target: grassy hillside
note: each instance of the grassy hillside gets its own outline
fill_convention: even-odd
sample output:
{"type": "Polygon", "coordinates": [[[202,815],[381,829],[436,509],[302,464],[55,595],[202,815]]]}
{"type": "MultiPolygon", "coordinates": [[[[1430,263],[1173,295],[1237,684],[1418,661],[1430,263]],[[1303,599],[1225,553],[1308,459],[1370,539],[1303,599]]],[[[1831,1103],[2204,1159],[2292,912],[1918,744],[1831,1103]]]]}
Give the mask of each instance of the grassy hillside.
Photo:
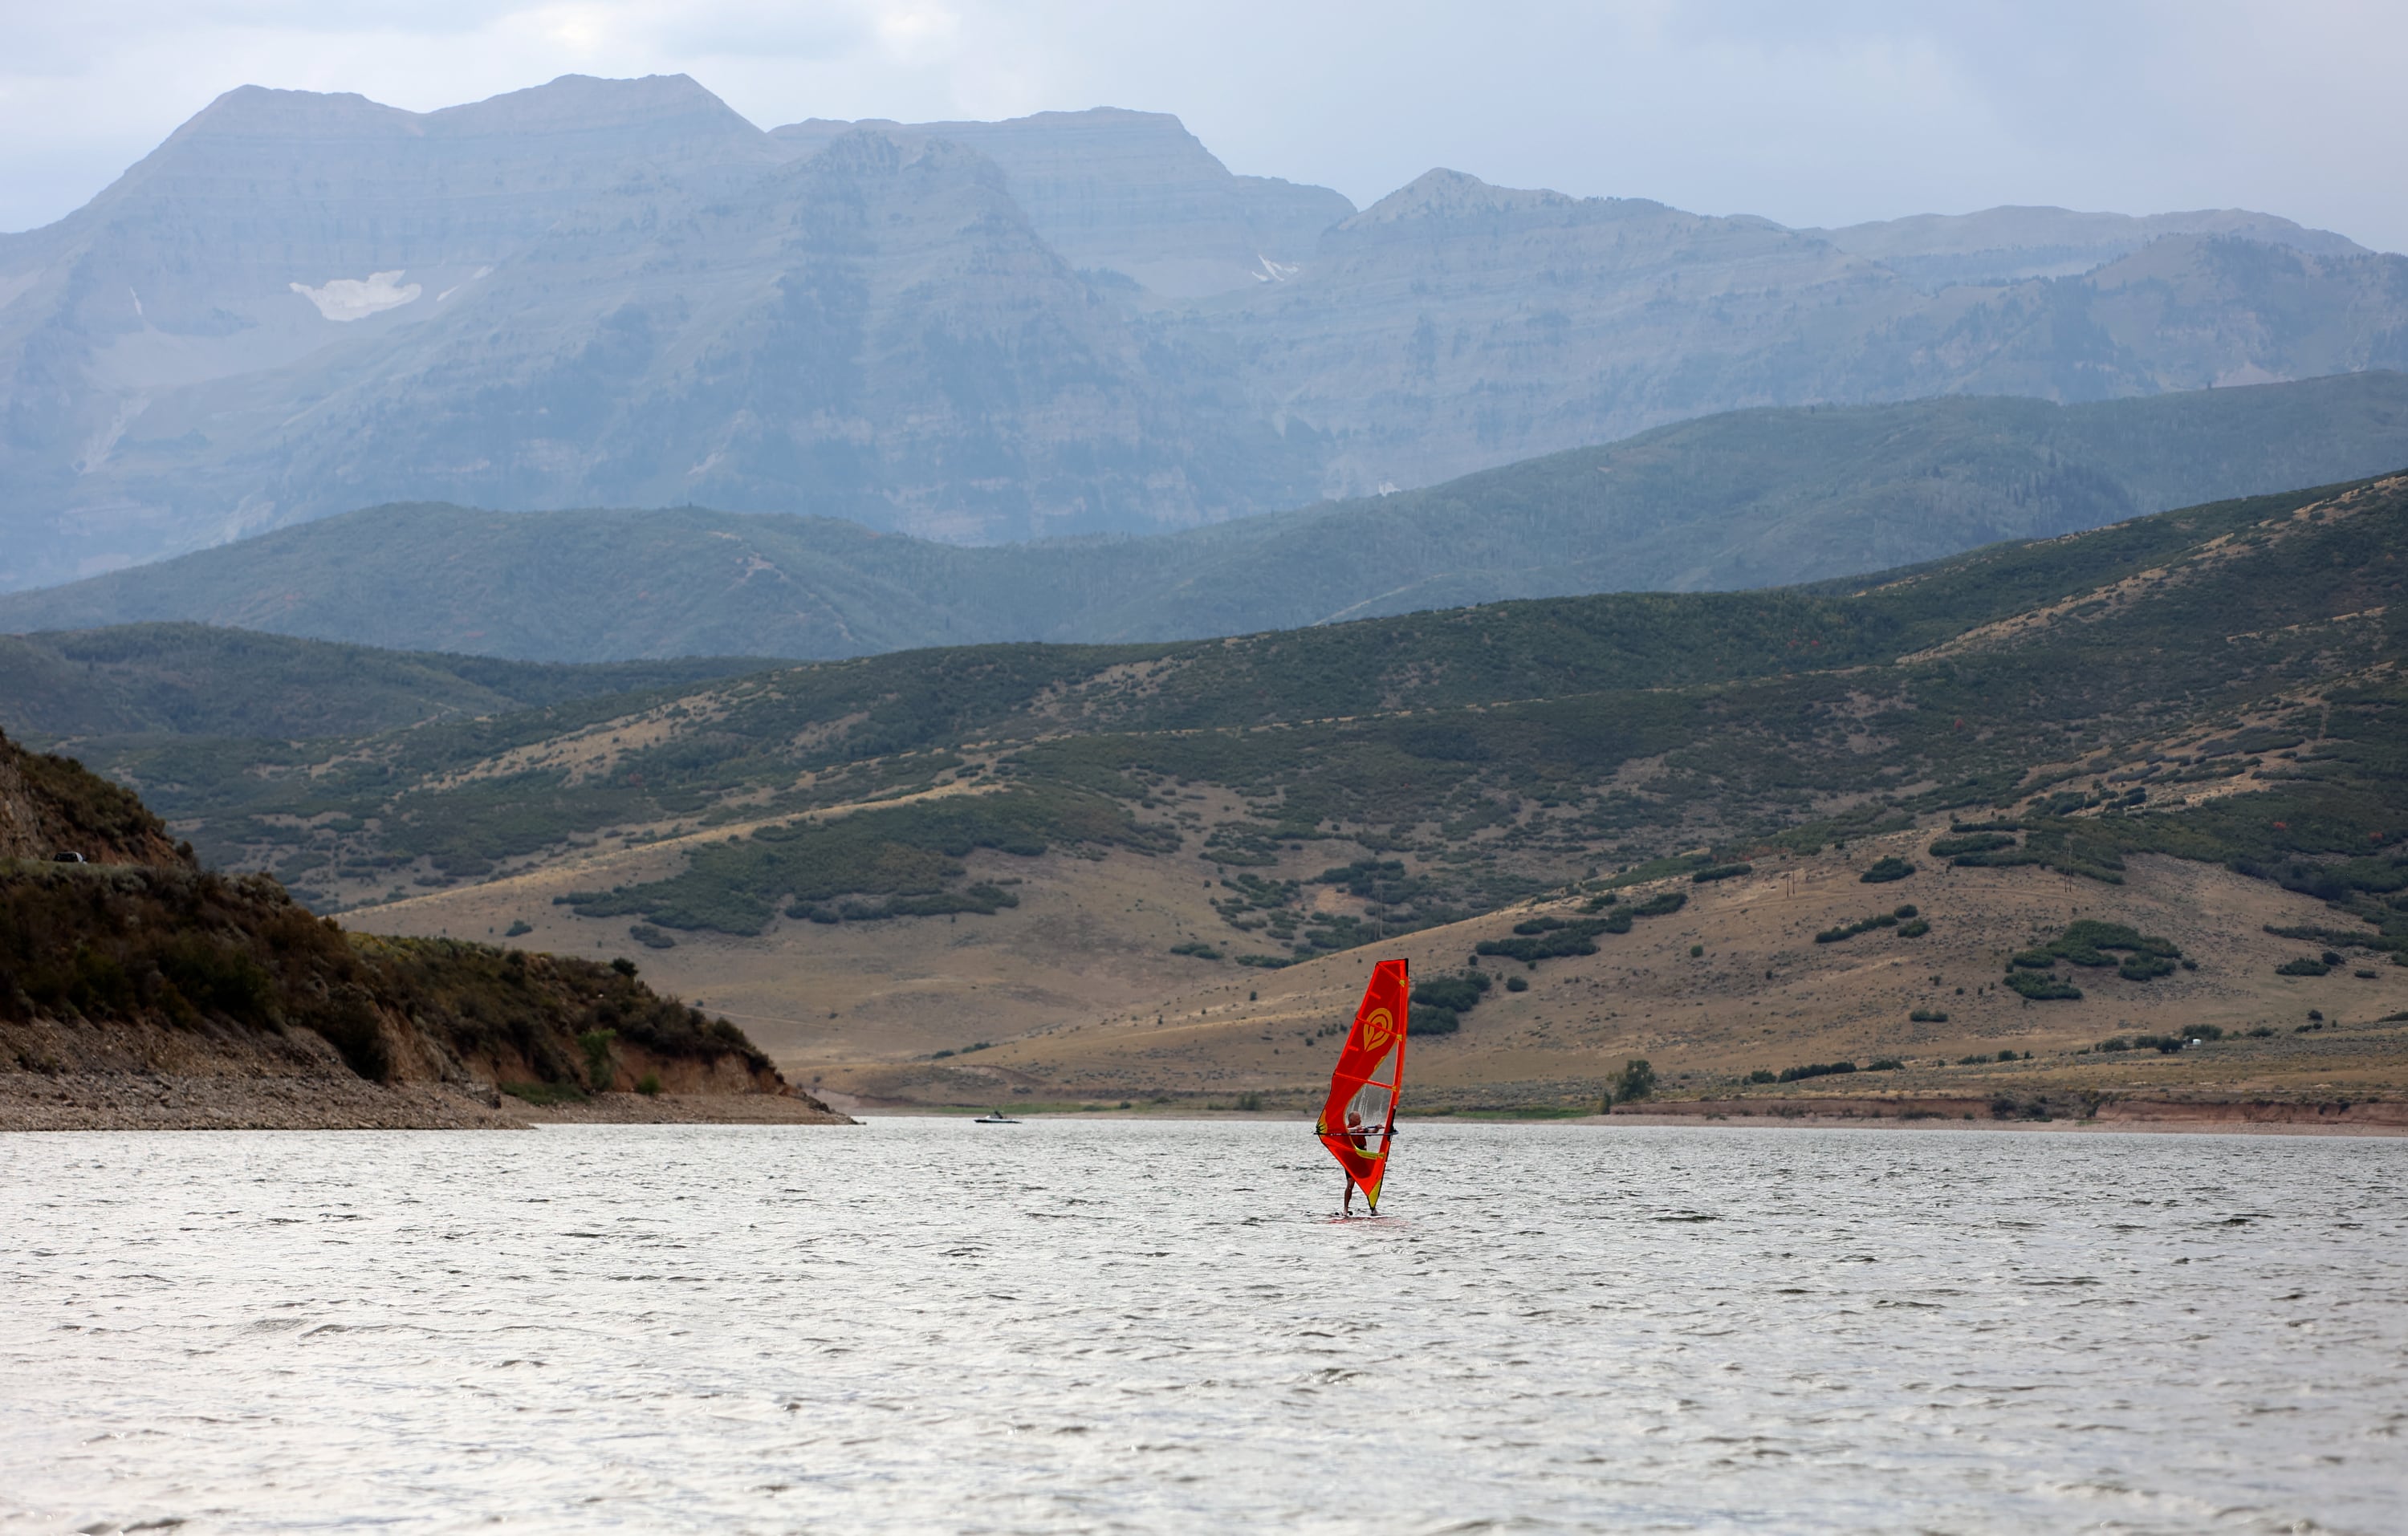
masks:
{"type": "MultiPolygon", "coordinates": [[[[814,1050],[958,1049],[1011,1019],[1119,1018],[1202,983],[1229,1006],[1272,973],[1423,933],[1469,933],[1542,965],[1652,931],[1640,897],[1714,897],[1722,883],[1897,845],[1906,894],[1942,868],[2088,892],[2105,916],[2149,896],[2165,854],[2270,893],[2266,918],[2336,952],[2408,953],[2408,782],[2399,593],[2408,572],[2408,479],[2204,506],[1810,590],[1544,599],[1203,642],[1128,647],[982,646],[776,669],[700,685],[314,743],[204,739],[84,744],[92,759],[138,785],[201,847],[243,868],[272,868],[321,904],[400,901],[361,920],[409,933],[528,925],[555,943],[645,947],[714,988],[750,975],[754,1011],[797,1031],[882,976],[899,978],[864,1019],[792,1034],[814,1050]],[[968,1011],[898,980],[937,964],[1007,990],[968,1011]],[[1536,897],[1559,920],[1524,934],[1496,915],[1536,897]]],[[[1877,918],[1903,899],[1895,886],[1872,883],[1832,921],[1877,918]]]]}
{"type": "Polygon", "coordinates": [[[366,735],[439,719],[489,715],[595,696],[685,685],[759,668],[763,662],[717,658],[573,666],[513,662],[474,655],[408,654],[199,624],[134,624],[103,630],[0,637],[0,728],[31,739],[163,735],[289,738],[366,735]]]}
{"type": "Polygon", "coordinates": [[[1170,782],[1215,783],[1251,806],[1249,817],[1195,830],[1223,867],[1240,866],[1268,843],[1340,830],[1461,856],[1439,883],[1450,910],[1523,879],[1550,880],[1593,862],[1626,862],[1710,840],[1768,835],[1832,810],[2009,799],[2039,769],[2123,740],[2152,739],[2262,698],[2294,667],[2353,676],[2382,658],[2391,632],[2381,617],[2324,629],[2323,620],[2384,605],[2398,494],[2389,483],[2339,494],[2355,511],[2335,523],[2288,521],[2313,493],[2196,508],[2069,538],[1989,550],[1848,591],[1534,601],[1185,645],[1106,648],[1010,646],[901,654],[759,673],[678,693],[593,699],[354,740],[294,743],[201,739],[92,745],[96,759],[141,787],[208,852],[356,899],[393,882],[482,877],[603,833],[643,838],[748,823],[940,785],[1014,784],[1028,797],[1012,828],[946,836],[1047,846],[1052,826],[1076,843],[1141,845],[1119,818],[1162,811],[1170,782]],[[2080,617],[1988,636],[1983,627],[2060,608],[2080,617]]]}
{"type": "Polygon", "coordinates": [[[1761,588],[1923,561],[2003,539],[2055,536],[2170,507],[2385,471],[2408,464],[2408,375],[2372,374],[2068,407],[2026,399],[1953,397],[1891,406],[1730,412],[1397,495],[1338,503],[1154,538],[968,549],[882,535],[837,520],[677,510],[493,513],[424,504],[376,508],[62,588],[0,596],[0,627],[50,630],[180,619],[367,644],[562,661],[704,654],[841,657],[953,643],[1134,641],[1229,634],[1511,599],[1601,592],[1761,588]]]}

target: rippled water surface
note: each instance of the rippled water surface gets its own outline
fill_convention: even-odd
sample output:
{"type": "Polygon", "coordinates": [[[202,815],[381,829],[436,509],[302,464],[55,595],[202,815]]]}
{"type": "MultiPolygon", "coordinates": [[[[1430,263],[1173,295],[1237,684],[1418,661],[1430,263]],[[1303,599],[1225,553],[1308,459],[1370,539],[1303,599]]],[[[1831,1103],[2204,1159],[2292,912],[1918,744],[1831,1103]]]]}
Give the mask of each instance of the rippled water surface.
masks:
{"type": "Polygon", "coordinates": [[[1745,1529],[1770,1531],[2408,1530],[2408,1140],[1443,1126],[1407,1132],[1380,1219],[1333,1222],[1339,1175],[1299,1126],[891,1120],[862,1127],[564,1127],[531,1133],[67,1135],[0,1139],[0,1529],[282,1530],[332,1527],[759,1531],[1745,1529]]]}

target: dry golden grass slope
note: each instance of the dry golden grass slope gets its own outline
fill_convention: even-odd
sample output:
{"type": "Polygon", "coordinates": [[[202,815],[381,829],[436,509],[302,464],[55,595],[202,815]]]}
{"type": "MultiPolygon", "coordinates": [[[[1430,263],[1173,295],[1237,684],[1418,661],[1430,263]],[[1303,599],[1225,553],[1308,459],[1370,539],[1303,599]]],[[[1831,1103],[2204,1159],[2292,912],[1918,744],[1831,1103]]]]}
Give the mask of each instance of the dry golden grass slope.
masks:
{"type": "MultiPolygon", "coordinates": [[[[2376,1022],[2408,1009],[2408,970],[2364,953],[2325,978],[2277,977],[2276,965],[2319,947],[2267,935],[2266,925],[2333,925],[2337,915],[2319,902],[2205,864],[2137,856],[2120,887],[2031,868],[1954,869],[1923,852],[1938,825],[1759,866],[1754,875],[1715,884],[1665,883],[1691,897],[1684,911],[1600,937],[1595,956],[1481,963],[1498,977],[1520,974],[1529,990],[1493,989],[1455,1035],[1416,1039],[1409,1078],[1423,1107],[1593,1105],[1602,1084],[1634,1055],[1652,1061],[1669,1097],[2093,1089],[2205,1097],[2341,1098],[2408,1091],[2408,1025],[2376,1022]],[[2028,1002],[1999,986],[2007,955],[2079,917],[2107,918],[2172,940],[2200,967],[2144,983],[2064,966],[2086,994],[2081,1001],[2028,1002]],[[1744,1083],[1753,1069],[1903,1057],[1906,1069],[1767,1087],[1744,1083]],[[2084,1052],[2108,1037],[2172,1033],[2193,1023],[2218,1026],[2227,1038],[2175,1054],[2084,1052]],[[1914,902],[1932,927],[1913,940],[1885,929],[1823,945],[1814,933],[1914,902]],[[1895,883],[1862,884],[1856,874],[1885,853],[1912,858],[1919,872],[1895,883]],[[1946,1023],[1910,1023],[1916,1009],[1947,1014],[1946,1023]]],[[[894,1103],[1224,1101],[1246,1092],[1297,1109],[1326,1079],[1331,1044],[1315,1034],[1346,1020],[1372,956],[1408,955],[1418,977],[1464,967],[1477,944],[1541,912],[1575,912],[1575,899],[1521,907],[1271,972],[1169,955],[1173,943],[1234,938],[1206,904],[1209,882],[1191,857],[975,854],[974,875],[1019,881],[1020,907],[995,914],[827,926],[783,919],[757,940],[684,934],[666,951],[638,947],[624,922],[579,920],[550,898],[573,888],[666,870],[675,852],[656,846],[594,854],[578,864],[354,913],[355,923],[387,931],[500,940],[514,920],[533,925],[515,943],[569,953],[629,953],[661,988],[735,1017],[794,1080],[894,1103]]],[[[1322,844],[1266,874],[1302,878],[1332,859],[1322,844]]]]}

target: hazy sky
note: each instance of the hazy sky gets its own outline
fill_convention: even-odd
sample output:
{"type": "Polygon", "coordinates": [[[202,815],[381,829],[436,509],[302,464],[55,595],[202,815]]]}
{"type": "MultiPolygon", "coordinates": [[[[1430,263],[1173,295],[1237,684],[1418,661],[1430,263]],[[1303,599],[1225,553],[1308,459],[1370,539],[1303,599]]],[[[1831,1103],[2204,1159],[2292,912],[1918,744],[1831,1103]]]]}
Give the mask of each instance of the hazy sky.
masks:
{"type": "Polygon", "coordinates": [[[64,215],[220,93],[242,83],[346,92],[422,111],[567,74],[689,73],[763,127],[805,117],[987,118],[1104,104],[1174,111],[1234,170],[1331,184],[1364,204],[1439,164],[1507,184],[1656,198],[1701,212],[1756,212],[1793,224],[1823,224],[2020,201],[2132,212],[2240,206],[2278,213],[2391,251],[2408,251],[2408,114],[2398,110],[2398,62],[2408,55],[2408,7],[2398,0],[1734,0],[1693,5],[1621,0],[1301,0],[1251,5],[1223,0],[0,0],[0,229],[22,229],[64,215]]]}

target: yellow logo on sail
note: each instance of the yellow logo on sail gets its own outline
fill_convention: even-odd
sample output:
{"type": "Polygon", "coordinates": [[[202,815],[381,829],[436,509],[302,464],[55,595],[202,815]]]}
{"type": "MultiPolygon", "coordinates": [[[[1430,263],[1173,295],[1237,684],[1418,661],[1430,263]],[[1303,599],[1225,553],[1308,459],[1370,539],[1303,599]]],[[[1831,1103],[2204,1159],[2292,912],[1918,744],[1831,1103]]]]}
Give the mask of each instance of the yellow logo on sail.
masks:
{"type": "Polygon", "coordinates": [[[1395,1023],[1391,1012],[1383,1007],[1373,1009],[1365,1014],[1362,1022],[1361,1043],[1363,1049],[1375,1052],[1383,1049],[1395,1036],[1395,1023]]]}

